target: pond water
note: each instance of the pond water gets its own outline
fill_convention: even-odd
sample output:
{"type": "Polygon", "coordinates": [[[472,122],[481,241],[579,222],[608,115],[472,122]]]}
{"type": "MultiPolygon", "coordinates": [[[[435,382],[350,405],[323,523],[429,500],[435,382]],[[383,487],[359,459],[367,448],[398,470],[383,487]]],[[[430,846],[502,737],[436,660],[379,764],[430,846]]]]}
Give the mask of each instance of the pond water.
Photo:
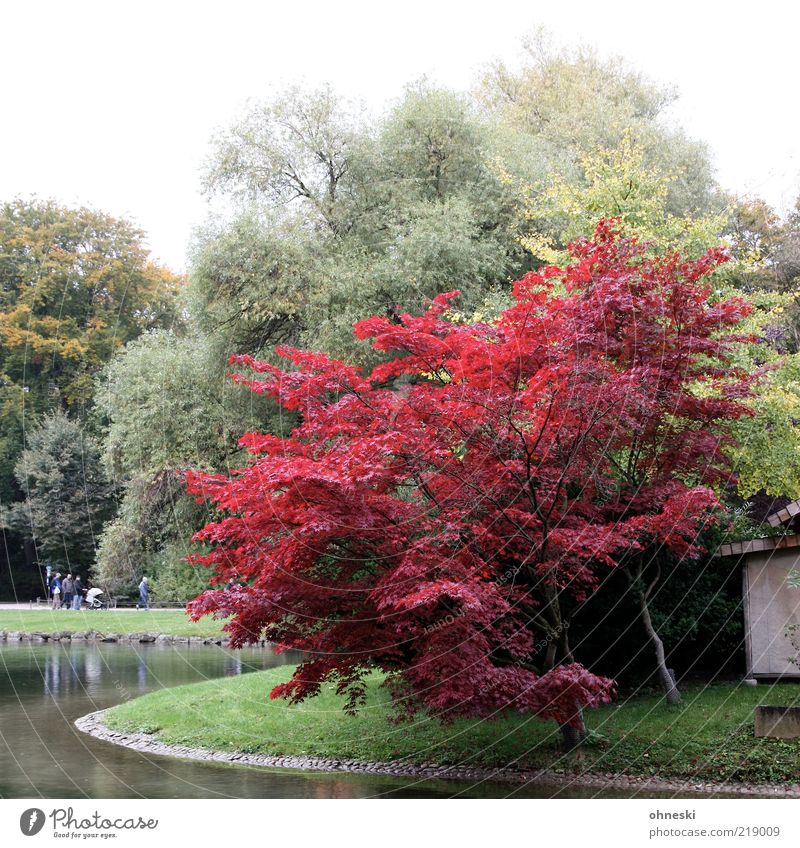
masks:
{"type": "MultiPolygon", "coordinates": [[[[176,758],[148,755],[94,739],[73,727],[75,718],[156,689],[230,675],[243,674],[298,660],[290,654],[276,655],[266,648],[235,651],[219,646],[131,645],[76,643],[30,644],[24,643],[0,643],[0,798],[37,797],[60,798],[199,798],[476,797],[597,797],[596,791],[537,786],[518,787],[506,785],[413,780],[374,776],[304,773],[185,761],[176,758]]],[[[624,797],[623,793],[602,793],[606,797],[624,797]]]]}

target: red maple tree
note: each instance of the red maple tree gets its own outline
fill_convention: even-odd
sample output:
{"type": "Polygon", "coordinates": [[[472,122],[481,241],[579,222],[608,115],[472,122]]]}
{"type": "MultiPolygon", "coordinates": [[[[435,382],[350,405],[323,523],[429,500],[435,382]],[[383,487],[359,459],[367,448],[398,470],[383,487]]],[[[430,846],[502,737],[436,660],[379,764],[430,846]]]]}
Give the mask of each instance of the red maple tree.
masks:
{"type": "Polygon", "coordinates": [[[365,674],[381,668],[401,714],[423,707],[443,716],[490,716],[508,708],[555,720],[564,728],[581,728],[582,710],[610,700],[614,683],[575,663],[568,637],[571,612],[629,552],[659,545],[682,556],[697,555],[696,534],[718,502],[710,486],[730,477],[722,448],[727,422],[745,413],[749,378],[731,363],[735,327],[749,308],[740,298],[712,302],[706,278],[726,257],[719,249],[692,263],[674,255],[653,259],[613,221],[601,221],[593,238],[571,245],[572,264],[530,273],[513,285],[514,303],[493,322],[460,323],[449,319],[448,308],[457,292],[441,294],[422,316],[374,317],[356,324],[355,334],[391,356],[368,375],[323,354],[277,349],[295,367],[288,371],[243,355],[231,359],[257,373],[233,378],[299,412],[301,422],[287,438],[248,432],[242,439],[253,460],[228,476],[189,471],[188,491],[214,502],[224,515],[196,536],[211,550],[193,560],[215,568],[215,586],[234,580],[234,588],[208,590],[190,604],[191,615],[233,616],[225,626],[235,647],[261,638],[308,653],[290,681],[271,691],[296,702],[317,693],[324,681],[334,681],[352,710],[363,700],[365,674]]]}

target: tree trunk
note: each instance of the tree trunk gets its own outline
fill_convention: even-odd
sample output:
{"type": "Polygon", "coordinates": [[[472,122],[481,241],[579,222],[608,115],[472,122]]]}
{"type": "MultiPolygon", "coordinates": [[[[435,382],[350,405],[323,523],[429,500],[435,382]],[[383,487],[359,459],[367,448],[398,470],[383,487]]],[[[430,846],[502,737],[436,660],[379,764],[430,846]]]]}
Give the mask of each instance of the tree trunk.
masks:
{"type": "MultiPolygon", "coordinates": [[[[547,602],[545,609],[551,628],[548,634],[548,644],[543,671],[549,671],[561,663],[572,663],[574,660],[569,641],[568,633],[570,618],[562,614],[558,592],[551,586],[545,584],[544,591],[547,602]]],[[[559,725],[562,738],[562,744],[565,752],[570,752],[581,746],[584,741],[586,733],[582,707],[575,704],[575,712],[572,717],[573,721],[564,723],[559,725]]]]}
{"type": "Polygon", "coordinates": [[[563,616],[561,624],[561,630],[559,636],[559,662],[570,664],[575,662],[571,648],[569,638],[569,631],[570,619],[563,616]]]}
{"type": "Polygon", "coordinates": [[[555,636],[551,636],[547,646],[547,650],[543,667],[544,673],[551,670],[555,667],[556,661],[556,653],[558,645],[557,639],[555,636]]]}
{"type": "Polygon", "coordinates": [[[583,711],[581,707],[577,707],[576,717],[577,717],[581,726],[574,726],[567,723],[560,725],[563,748],[565,752],[570,752],[581,746],[585,738],[586,733],[583,715],[583,711]]]}
{"type": "Polygon", "coordinates": [[[650,616],[646,593],[642,592],[640,596],[640,604],[642,619],[647,633],[654,646],[656,656],[659,679],[668,704],[675,705],[681,702],[681,697],[675,680],[666,665],[665,655],[663,643],[654,627],[650,616]]]}
{"type": "Polygon", "coordinates": [[[546,603],[543,613],[550,625],[550,629],[548,633],[548,642],[544,668],[548,671],[553,669],[558,662],[558,652],[563,636],[563,626],[559,598],[553,587],[545,584],[544,589],[546,603]]]}
{"type": "Polygon", "coordinates": [[[38,565],[38,559],[35,545],[32,539],[25,537],[23,544],[23,550],[25,555],[26,567],[33,569],[38,565]]]}

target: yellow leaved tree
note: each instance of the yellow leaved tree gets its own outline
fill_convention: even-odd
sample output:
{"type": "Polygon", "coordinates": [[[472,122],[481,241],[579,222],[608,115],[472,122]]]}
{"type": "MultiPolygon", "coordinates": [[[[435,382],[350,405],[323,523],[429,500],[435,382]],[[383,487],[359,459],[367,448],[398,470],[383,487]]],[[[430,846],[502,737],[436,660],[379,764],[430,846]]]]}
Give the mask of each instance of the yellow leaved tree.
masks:
{"type": "MultiPolygon", "coordinates": [[[[734,424],[735,444],[728,449],[737,478],[737,493],[746,498],[759,492],[800,499],[800,355],[784,342],[787,312],[797,298],[792,288],[754,285],[770,263],[770,255],[761,243],[753,243],[735,225],[739,214],[753,205],[721,200],[717,211],[678,215],[669,210],[670,186],[683,175],[652,164],[631,130],[623,130],[618,146],[577,154],[580,180],[569,180],[559,172],[537,183],[517,183],[498,161],[493,166],[504,182],[515,185],[522,199],[525,228],[519,239],[536,263],[560,264],[568,260],[567,245],[573,240],[591,235],[598,218],[618,217],[627,232],[660,253],[676,250],[692,258],[721,243],[729,245],[732,260],[714,275],[712,298],[746,296],[753,309],[739,331],[751,335],[755,341],[740,348],[740,366],[761,373],[751,405],[755,414],[734,424]]],[[[773,230],[778,226],[777,218],[770,223],[773,230]]]]}

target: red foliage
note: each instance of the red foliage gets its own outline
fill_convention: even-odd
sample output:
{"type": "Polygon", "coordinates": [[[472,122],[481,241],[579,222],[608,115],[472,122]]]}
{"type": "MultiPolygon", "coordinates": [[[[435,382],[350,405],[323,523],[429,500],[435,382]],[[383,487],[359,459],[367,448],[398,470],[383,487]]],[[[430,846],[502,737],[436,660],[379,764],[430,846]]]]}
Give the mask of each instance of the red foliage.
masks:
{"type": "Polygon", "coordinates": [[[675,255],[651,260],[610,221],[602,221],[593,239],[572,245],[573,265],[528,274],[514,285],[515,303],[493,323],[456,324],[445,317],[456,291],[438,296],[422,316],[374,317],[355,325],[356,334],[392,356],[369,375],[326,356],[289,349],[278,350],[296,369],[289,372],[242,355],[231,360],[256,371],[256,378],[234,377],[302,414],[302,422],[288,438],[248,433],[241,440],[254,457],[229,478],[189,471],[189,492],[214,501],[226,516],[197,535],[212,551],[193,560],[215,566],[217,585],[234,578],[237,588],[209,590],[191,603],[192,615],[234,616],[226,626],[236,646],[262,637],[309,653],[291,681],[271,693],[297,700],[315,694],[324,680],[336,681],[353,709],[363,697],[363,675],[374,666],[384,670],[401,711],[423,706],[444,715],[486,716],[508,707],[566,723],[577,723],[576,708],[609,701],[613,684],[574,663],[566,640],[565,609],[593,591],[607,569],[616,567],[625,553],[658,544],[681,556],[695,556],[697,531],[717,503],[709,484],[727,480],[725,423],[746,413],[747,376],[731,365],[729,354],[739,339],[730,334],[748,308],[740,299],[711,302],[706,276],[726,258],[719,250],[691,263],[675,255]]]}

